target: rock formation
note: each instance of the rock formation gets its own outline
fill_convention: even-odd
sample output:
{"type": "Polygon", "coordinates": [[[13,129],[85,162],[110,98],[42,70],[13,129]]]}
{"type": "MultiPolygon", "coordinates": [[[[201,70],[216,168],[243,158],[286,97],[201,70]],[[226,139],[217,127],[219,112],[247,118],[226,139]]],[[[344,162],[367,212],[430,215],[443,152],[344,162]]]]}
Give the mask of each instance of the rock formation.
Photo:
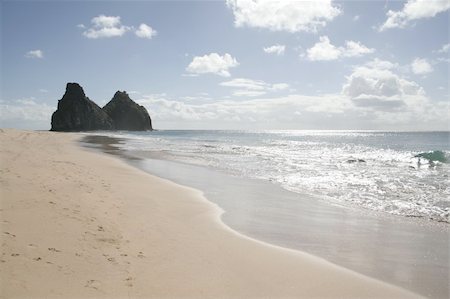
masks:
{"type": "Polygon", "coordinates": [[[124,91],[117,91],[111,101],[105,105],[102,109],[113,121],[115,130],[131,130],[135,131],[152,130],[151,119],[147,111],[144,107],[139,105],[130,99],[129,95],[124,91]]]}
{"type": "Polygon", "coordinates": [[[147,110],[130,99],[127,93],[118,91],[110,102],[105,107],[101,108],[87,97],[79,84],[75,83],[67,83],[66,91],[62,99],[58,101],[58,109],[53,113],[51,121],[51,131],[79,131],[102,130],[152,130],[151,120],[147,110]]]}
{"type": "Polygon", "coordinates": [[[86,96],[81,86],[76,83],[67,83],[66,91],[62,99],[58,101],[58,109],[53,113],[51,121],[51,131],[78,131],[101,130],[109,130],[114,128],[111,118],[96,104],[87,97],[86,96]]]}

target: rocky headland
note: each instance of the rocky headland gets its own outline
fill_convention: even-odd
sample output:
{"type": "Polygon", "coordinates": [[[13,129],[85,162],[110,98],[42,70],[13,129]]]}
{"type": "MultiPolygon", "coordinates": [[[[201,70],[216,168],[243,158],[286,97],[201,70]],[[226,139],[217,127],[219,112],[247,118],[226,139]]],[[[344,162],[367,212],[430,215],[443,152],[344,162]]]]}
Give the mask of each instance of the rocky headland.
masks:
{"type": "Polygon", "coordinates": [[[151,119],[147,111],[143,106],[139,105],[130,99],[129,95],[124,91],[117,91],[111,101],[106,104],[102,109],[112,120],[116,130],[132,130],[137,131],[148,130],[152,130],[151,119]]]}
{"type": "Polygon", "coordinates": [[[152,125],[150,116],[145,108],[134,102],[125,91],[117,91],[112,99],[108,104],[101,108],[86,96],[82,87],[77,83],[67,83],[66,90],[61,100],[59,100],[57,110],[53,113],[51,121],[51,131],[80,131],[103,130],[124,130],[139,131],[152,130],[152,125]]]}

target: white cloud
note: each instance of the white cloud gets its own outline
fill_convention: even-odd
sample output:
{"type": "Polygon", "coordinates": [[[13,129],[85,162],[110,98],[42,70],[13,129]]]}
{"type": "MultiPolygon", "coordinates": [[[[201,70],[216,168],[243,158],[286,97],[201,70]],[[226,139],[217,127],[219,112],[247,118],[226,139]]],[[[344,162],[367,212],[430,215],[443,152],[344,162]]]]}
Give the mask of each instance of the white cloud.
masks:
{"type": "Polygon", "coordinates": [[[429,18],[433,17],[442,12],[447,11],[450,7],[450,1],[446,0],[409,0],[404,6],[402,10],[398,11],[394,11],[390,10],[386,14],[388,18],[379,28],[379,31],[382,31],[393,28],[404,28],[412,21],[421,19],[425,18],[429,18]]]}
{"type": "Polygon", "coordinates": [[[197,75],[200,74],[210,73],[226,77],[230,77],[229,68],[235,67],[239,65],[238,61],[230,55],[231,54],[226,53],[222,56],[216,53],[212,53],[202,56],[195,56],[191,62],[186,69],[187,72],[197,75]]]}
{"type": "Polygon", "coordinates": [[[360,43],[361,42],[350,41],[346,41],[346,46],[342,51],[342,55],[346,57],[357,57],[361,56],[365,54],[369,54],[375,52],[375,49],[371,48],[368,48],[360,43]]]}
{"type": "Polygon", "coordinates": [[[131,27],[125,26],[121,24],[121,20],[120,16],[110,16],[101,15],[94,17],[91,21],[92,27],[83,32],[83,35],[88,38],[95,39],[102,38],[119,37],[124,35],[127,31],[131,30],[131,27]]]}
{"type": "Polygon", "coordinates": [[[350,98],[355,105],[359,107],[373,108],[376,110],[394,110],[400,108],[404,109],[407,105],[411,107],[415,105],[422,104],[426,101],[425,92],[417,83],[405,79],[394,73],[393,68],[394,64],[379,60],[364,65],[355,67],[351,75],[347,77],[347,82],[344,84],[342,93],[350,98]]]}
{"type": "Polygon", "coordinates": [[[411,64],[411,69],[414,74],[421,75],[425,75],[432,72],[433,70],[433,68],[429,62],[425,59],[419,58],[415,58],[413,62],[411,64]]]}
{"type": "Polygon", "coordinates": [[[44,55],[42,50],[32,50],[28,51],[25,55],[25,57],[30,58],[37,58],[41,59],[45,56],[44,55]]]}
{"type": "Polygon", "coordinates": [[[448,53],[450,49],[450,43],[446,43],[448,44],[444,44],[439,50],[435,51],[436,53],[443,54],[448,53]]]}
{"type": "Polygon", "coordinates": [[[93,23],[95,27],[109,27],[107,28],[114,27],[120,27],[121,25],[121,21],[119,16],[110,16],[100,15],[96,17],[94,17],[91,21],[91,23],[93,23]]]}
{"type": "Polygon", "coordinates": [[[136,36],[143,38],[151,39],[152,37],[157,35],[157,31],[155,30],[151,27],[143,23],[139,26],[139,27],[135,32],[136,36]]]}
{"type": "Polygon", "coordinates": [[[372,123],[375,128],[399,129],[446,129],[448,126],[447,117],[450,106],[448,102],[444,101],[440,102],[436,101],[432,102],[426,95],[424,89],[416,83],[404,78],[395,71],[400,69],[397,64],[377,59],[360,66],[356,66],[350,76],[347,77],[347,81],[343,86],[342,95],[348,97],[357,111],[372,123]]]}
{"type": "Polygon", "coordinates": [[[46,121],[50,124],[51,115],[56,109],[44,103],[37,102],[35,98],[26,98],[8,102],[0,101],[0,122],[23,121],[46,121]]]}
{"type": "Polygon", "coordinates": [[[374,69],[385,70],[393,69],[398,67],[398,65],[397,63],[393,63],[389,61],[383,60],[381,60],[377,58],[373,59],[375,60],[370,61],[365,64],[366,67],[369,67],[374,69]]]}
{"type": "Polygon", "coordinates": [[[277,91],[280,90],[284,90],[288,88],[289,88],[289,84],[285,83],[275,83],[277,84],[272,84],[271,86],[271,90],[277,91]]]}
{"type": "Polygon", "coordinates": [[[431,102],[426,96],[422,87],[398,74],[399,68],[397,64],[387,61],[376,59],[365,64],[355,67],[347,78],[342,90],[335,93],[312,96],[293,94],[263,98],[258,98],[268,87],[275,88],[275,84],[268,84],[264,82],[242,78],[221,82],[222,86],[234,88],[246,95],[256,96],[256,98],[231,100],[227,99],[210,99],[206,101],[185,102],[173,99],[166,94],[145,96],[136,101],[147,108],[157,128],[187,128],[254,129],[284,129],[288,128],[305,129],[394,129],[400,130],[425,129],[446,129],[450,104],[445,102],[431,102]]]}
{"type": "Polygon", "coordinates": [[[277,44],[272,46],[263,48],[264,52],[271,54],[283,55],[285,51],[285,45],[281,45],[277,44]]]}
{"type": "MultiPolygon", "coordinates": [[[[107,38],[116,37],[120,37],[128,32],[133,31],[137,37],[142,38],[150,39],[157,35],[157,31],[148,25],[143,23],[142,22],[136,30],[134,26],[127,26],[122,24],[120,16],[106,16],[102,14],[91,19],[92,26],[83,32],[84,36],[91,39],[107,38]]],[[[77,27],[82,29],[86,29],[86,26],[83,24],[78,24],[77,27]]]]}
{"type": "Polygon", "coordinates": [[[307,58],[312,61],[327,61],[334,60],[338,59],[342,57],[357,57],[375,52],[375,49],[369,48],[363,45],[359,42],[351,41],[346,41],[346,47],[337,47],[332,44],[327,36],[321,36],[316,44],[312,47],[307,50],[307,58]]]}
{"type": "Polygon", "coordinates": [[[314,32],[323,27],[341,13],[341,10],[333,4],[332,0],[301,1],[295,0],[271,1],[273,0],[227,0],[227,6],[231,8],[233,12],[235,20],[235,26],[240,27],[246,26],[260,28],[265,28],[274,31],[280,31],[297,32],[301,31],[314,32]]]}
{"type": "Polygon", "coordinates": [[[268,92],[272,92],[284,90],[288,89],[289,85],[285,83],[269,84],[263,81],[259,80],[255,80],[243,78],[237,78],[229,81],[221,82],[220,85],[226,87],[230,87],[236,89],[232,94],[235,96],[247,96],[252,97],[264,95],[268,92]]]}
{"type": "Polygon", "coordinates": [[[230,128],[241,129],[247,124],[247,128],[256,128],[260,126],[268,128],[277,128],[280,123],[293,122],[298,122],[300,113],[302,116],[301,121],[308,125],[320,125],[321,119],[319,120],[318,116],[323,115],[325,111],[329,115],[337,115],[342,114],[345,110],[345,106],[352,104],[338,95],[311,96],[297,95],[291,95],[282,97],[263,99],[241,100],[226,100],[202,103],[201,104],[187,103],[167,98],[167,96],[149,95],[137,100],[138,103],[145,106],[149,111],[155,124],[167,127],[176,128],[182,126],[190,128],[203,128],[206,126],[216,128],[230,128]]]}
{"type": "Polygon", "coordinates": [[[200,92],[198,93],[194,94],[196,95],[184,96],[180,97],[181,100],[190,101],[194,101],[198,102],[202,101],[206,101],[210,102],[212,99],[208,93],[204,92],[200,92]]]}
{"type": "Polygon", "coordinates": [[[440,57],[436,59],[440,62],[443,62],[450,63],[450,58],[444,58],[440,57]]]}
{"type": "Polygon", "coordinates": [[[241,89],[240,90],[236,90],[232,92],[232,95],[235,97],[254,97],[261,96],[266,94],[266,91],[253,90],[249,90],[241,89]]]}
{"type": "Polygon", "coordinates": [[[323,36],[321,37],[320,38],[320,42],[316,43],[312,48],[307,49],[307,56],[309,60],[314,61],[325,61],[338,59],[341,56],[341,52],[338,48],[331,44],[329,39],[327,36],[323,36]]]}
{"type": "Polygon", "coordinates": [[[353,18],[353,22],[354,20],[355,22],[359,20],[360,18],[360,16],[359,15],[355,15],[353,18]]]}

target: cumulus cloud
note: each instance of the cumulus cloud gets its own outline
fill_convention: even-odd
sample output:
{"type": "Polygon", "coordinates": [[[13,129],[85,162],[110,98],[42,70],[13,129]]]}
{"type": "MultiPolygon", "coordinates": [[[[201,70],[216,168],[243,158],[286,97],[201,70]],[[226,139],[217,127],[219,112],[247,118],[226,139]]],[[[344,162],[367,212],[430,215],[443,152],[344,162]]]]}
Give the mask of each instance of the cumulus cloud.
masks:
{"type": "Polygon", "coordinates": [[[351,113],[352,109],[358,111],[352,115],[363,115],[365,119],[370,120],[372,128],[401,129],[447,129],[448,125],[447,121],[450,104],[446,101],[432,101],[427,97],[423,88],[415,82],[402,77],[398,72],[402,69],[395,63],[376,59],[368,63],[355,67],[350,75],[347,77],[342,89],[342,95],[348,98],[355,107],[345,113],[351,113]]]}
{"type": "Polygon", "coordinates": [[[341,50],[335,46],[331,44],[329,39],[327,36],[323,36],[318,40],[321,40],[312,47],[308,49],[307,50],[307,56],[309,60],[314,61],[321,61],[334,60],[338,59],[341,55],[341,50]]]}
{"type": "Polygon", "coordinates": [[[283,85],[277,86],[260,81],[241,78],[222,82],[221,86],[233,88],[247,95],[256,95],[249,99],[238,99],[234,100],[213,98],[206,101],[185,101],[171,98],[166,94],[142,96],[137,102],[148,109],[155,123],[162,128],[195,128],[262,129],[292,128],[305,129],[393,129],[446,129],[450,104],[446,102],[430,101],[420,85],[401,76],[400,67],[395,63],[377,59],[355,67],[346,79],[340,92],[311,96],[300,94],[291,94],[261,98],[256,94],[266,92],[268,88],[280,88],[284,90],[287,86],[283,85]]]}
{"type": "Polygon", "coordinates": [[[25,57],[30,58],[35,58],[42,59],[44,56],[43,51],[38,49],[39,50],[32,50],[28,51],[25,55],[25,57]]]}
{"type": "Polygon", "coordinates": [[[44,103],[40,103],[34,98],[25,98],[7,102],[0,100],[0,123],[7,124],[17,122],[20,127],[20,122],[45,122],[46,124],[50,124],[51,115],[55,109],[55,108],[48,105],[44,103]]]}
{"type": "Polygon", "coordinates": [[[395,125],[395,129],[410,129],[446,127],[446,115],[449,105],[441,102],[432,105],[426,102],[416,106],[403,104],[400,108],[393,100],[393,108],[389,109],[382,105],[357,105],[346,95],[337,93],[312,96],[297,94],[262,99],[258,98],[243,100],[219,100],[200,103],[188,103],[158,95],[145,96],[136,101],[148,109],[156,126],[160,128],[203,128],[242,129],[275,129],[279,128],[316,129],[357,129],[392,129],[395,125]]]}
{"type": "Polygon", "coordinates": [[[150,39],[157,35],[157,31],[150,26],[142,22],[136,30],[134,26],[127,26],[122,24],[120,16],[106,16],[102,14],[91,19],[91,26],[88,30],[84,24],[78,24],[77,27],[82,29],[86,29],[83,33],[84,36],[91,39],[108,38],[116,37],[120,37],[124,35],[128,32],[134,31],[135,35],[140,38],[150,39]]]}
{"type": "Polygon", "coordinates": [[[346,47],[342,49],[342,56],[347,57],[358,57],[363,55],[366,54],[374,53],[376,49],[370,48],[368,48],[360,43],[361,42],[350,41],[346,41],[346,47]]]}
{"type": "Polygon", "coordinates": [[[234,23],[236,27],[241,27],[245,26],[259,28],[263,28],[276,31],[301,32],[299,31],[314,32],[323,27],[341,13],[341,10],[333,4],[332,0],[301,1],[295,0],[271,1],[273,0],[227,0],[227,6],[232,9],[235,18],[234,23]]]}
{"type": "Polygon", "coordinates": [[[366,47],[359,42],[351,41],[346,41],[346,47],[337,47],[331,43],[327,36],[321,36],[316,44],[312,47],[308,49],[306,54],[308,59],[312,61],[327,61],[334,60],[338,59],[342,57],[357,57],[375,52],[375,49],[366,47]]]}
{"type": "Polygon", "coordinates": [[[447,11],[450,7],[450,1],[446,0],[409,0],[404,6],[402,10],[398,11],[389,10],[386,15],[387,15],[387,20],[379,27],[379,31],[384,31],[388,29],[395,28],[404,28],[413,21],[425,18],[429,18],[433,17],[442,12],[447,11]]]}
{"type": "Polygon", "coordinates": [[[370,63],[360,66],[355,67],[351,75],[347,77],[347,81],[343,87],[342,93],[350,98],[356,106],[373,108],[377,110],[390,110],[406,106],[410,107],[414,105],[422,104],[426,101],[425,92],[417,83],[404,79],[394,72],[394,68],[395,64],[385,61],[377,60],[370,63]]]}
{"type": "Polygon", "coordinates": [[[449,53],[450,49],[450,43],[446,43],[448,44],[445,44],[438,50],[434,52],[441,54],[449,53]]]}
{"type": "Polygon", "coordinates": [[[314,125],[321,124],[318,115],[323,115],[325,111],[327,115],[342,115],[346,105],[352,105],[345,99],[336,95],[311,96],[297,95],[291,95],[280,97],[264,99],[240,100],[224,100],[197,104],[184,102],[159,95],[149,95],[137,100],[138,103],[145,106],[149,111],[155,123],[164,124],[166,127],[179,128],[181,123],[190,128],[218,127],[242,129],[245,124],[250,126],[246,128],[254,128],[262,126],[268,128],[275,128],[282,123],[291,122],[300,122],[310,125],[314,125]],[[298,115],[302,115],[301,119],[298,115]]]}
{"type": "Polygon", "coordinates": [[[393,69],[398,67],[398,65],[397,63],[393,63],[389,61],[383,60],[376,58],[366,63],[365,64],[366,67],[370,67],[370,68],[382,70],[388,69],[393,69]]]}
{"type": "Polygon", "coordinates": [[[140,38],[145,38],[150,39],[157,34],[157,31],[155,30],[151,27],[143,23],[139,26],[139,27],[135,32],[136,36],[137,36],[140,38]]]}
{"type": "Polygon", "coordinates": [[[243,78],[237,78],[229,81],[221,82],[220,85],[226,87],[230,87],[236,89],[232,94],[235,96],[248,96],[253,97],[263,95],[269,92],[279,91],[288,89],[289,85],[285,83],[269,84],[263,81],[259,80],[255,80],[243,78]]]}
{"type": "Polygon", "coordinates": [[[433,70],[433,68],[429,62],[425,59],[419,58],[415,58],[413,62],[411,64],[411,69],[414,74],[421,75],[425,75],[431,73],[433,70]]]}
{"type": "Polygon", "coordinates": [[[222,56],[216,53],[212,53],[202,56],[195,56],[191,62],[186,69],[186,71],[193,75],[203,74],[210,73],[225,77],[230,77],[229,69],[235,67],[239,65],[238,61],[233,57],[230,54],[226,53],[222,56]]]}
{"type": "Polygon", "coordinates": [[[285,45],[281,45],[277,44],[272,46],[263,48],[263,51],[266,53],[279,55],[283,55],[285,51],[285,45]]]}
{"type": "Polygon", "coordinates": [[[120,16],[110,16],[100,15],[95,17],[91,19],[92,27],[83,32],[83,35],[88,38],[94,39],[103,38],[118,37],[122,36],[132,28],[127,26],[122,25],[120,16]]]}

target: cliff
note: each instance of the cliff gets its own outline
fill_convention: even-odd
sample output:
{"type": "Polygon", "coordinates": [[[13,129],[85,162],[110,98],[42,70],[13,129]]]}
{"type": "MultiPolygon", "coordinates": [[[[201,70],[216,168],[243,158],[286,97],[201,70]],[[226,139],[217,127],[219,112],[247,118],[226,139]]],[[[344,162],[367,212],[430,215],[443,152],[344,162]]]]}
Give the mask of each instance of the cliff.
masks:
{"type": "Polygon", "coordinates": [[[59,100],[57,110],[53,113],[51,121],[51,131],[80,131],[103,130],[132,130],[137,131],[152,130],[151,119],[146,109],[130,99],[127,93],[118,91],[110,102],[105,107],[101,108],[86,96],[82,87],[76,83],[67,83],[66,90],[61,100],[59,100]]]}
{"type": "Polygon", "coordinates": [[[53,113],[51,121],[51,131],[78,131],[101,130],[109,130],[114,128],[111,118],[96,104],[87,97],[84,92],[82,87],[76,83],[67,83],[65,93],[60,101],[59,99],[57,110],[53,113]]]}
{"type": "Polygon", "coordinates": [[[130,99],[129,95],[124,91],[123,92],[117,91],[111,101],[105,105],[102,109],[113,121],[115,130],[130,130],[135,131],[152,130],[151,119],[147,111],[144,107],[139,105],[130,99]]]}

